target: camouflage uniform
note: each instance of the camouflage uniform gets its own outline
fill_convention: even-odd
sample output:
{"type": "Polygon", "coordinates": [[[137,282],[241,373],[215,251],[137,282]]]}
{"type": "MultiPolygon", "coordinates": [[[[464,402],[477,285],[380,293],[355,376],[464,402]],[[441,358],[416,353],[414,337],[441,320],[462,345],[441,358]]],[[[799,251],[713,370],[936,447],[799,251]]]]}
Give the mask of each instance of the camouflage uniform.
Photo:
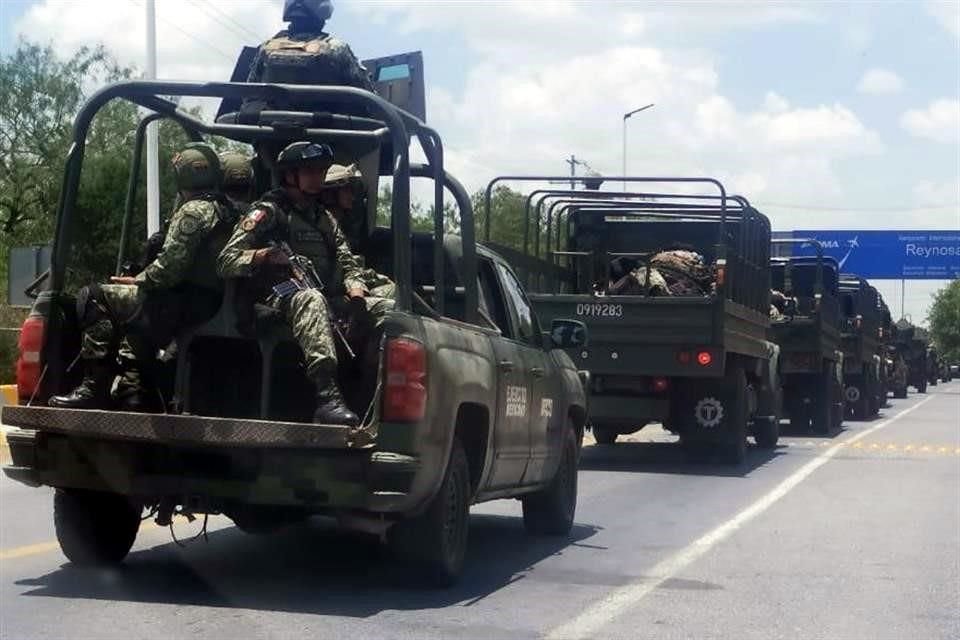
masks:
{"type": "MultiPolygon", "coordinates": [[[[348,166],[333,164],[328,171],[326,180],[325,193],[332,193],[331,197],[323,198],[324,206],[337,222],[353,251],[360,251],[364,245],[364,241],[367,230],[364,218],[366,214],[362,175],[354,164],[348,166]],[[353,189],[356,197],[355,205],[351,211],[341,208],[337,192],[341,189],[353,189]]],[[[389,299],[394,299],[396,292],[396,286],[390,278],[366,267],[363,271],[363,282],[371,296],[389,299]]]]}
{"type": "Polygon", "coordinates": [[[712,290],[714,283],[714,277],[711,269],[704,264],[703,257],[696,252],[684,250],[671,250],[659,252],[650,259],[650,266],[659,271],[665,279],[671,294],[683,296],[696,295],[705,295],[712,290]]]}
{"type": "MultiPolygon", "coordinates": [[[[290,23],[288,29],[280,32],[260,46],[252,62],[247,81],[253,83],[271,83],[350,86],[373,92],[374,88],[368,73],[346,43],[322,31],[326,20],[332,15],[332,4],[327,0],[285,0],[283,20],[290,23]]],[[[329,110],[329,105],[310,103],[267,102],[261,100],[246,104],[246,109],[271,107],[276,109],[291,108],[316,111],[329,110]]]]}
{"type": "MultiPolygon", "coordinates": [[[[112,382],[117,357],[128,361],[122,384],[138,389],[139,377],[129,361],[150,362],[155,356],[158,349],[166,346],[180,327],[199,322],[214,314],[220,302],[221,281],[216,277],[215,259],[224,243],[235,216],[221,196],[208,192],[195,194],[177,209],[171,220],[161,249],[156,257],[135,277],[135,284],[96,284],[85,287],[78,293],[78,319],[82,333],[80,357],[86,364],[87,371],[82,385],[66,396],[55,396],[49,401],[52,406],[88,408],[102,404],[112,382]]],[[[207,145],[192,144],[174,159],[179,181],[190,185],[206,180],[200,172],[205,170],[216,176],[209,181],[219,185],[219,164],[212,171],[210,163],[218,163],[215,154],[207,145]],[[193,167],[203,165],[202,171],[193,167]]]]}
{"type": "MultiPolygon", "coordinates": [[[[346,290],[360,289],[368,293],[361,259],[353,254],[336,221],[316,203],[304,208],[297,206],[281,188],[264,195],[240,221],[219,257],[218,272],[224,278],[254,277],[254,297],[264,303],[269,298],[272,286],[290,278],[290,272],[287,266],[254,265],[255,252],[274,243],[288,242],[294,252],[310,259],[324,285],[327,295],[336,295],[346,290]]],[[[331,324],[332,315],[329,304],[322,291],[309,289],[297,292],[275,303],[277,310],[282,313],[304,353],[308,375],[321,385],[335,373],[337,364],[336,350],[331,324]]],[[[393,306],[393,299],[367,296],[362,299],[367,312],[379,322],[393,306]]]]}

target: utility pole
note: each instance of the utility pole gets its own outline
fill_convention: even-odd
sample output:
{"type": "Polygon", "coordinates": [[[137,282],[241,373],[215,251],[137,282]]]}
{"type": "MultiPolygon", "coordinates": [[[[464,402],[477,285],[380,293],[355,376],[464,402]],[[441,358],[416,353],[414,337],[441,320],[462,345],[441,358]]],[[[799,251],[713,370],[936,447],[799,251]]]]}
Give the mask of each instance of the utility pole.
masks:
{"type": "Polygon", "coordinates": [[[582,166],[586,164],[586,163],[576,159],[575,155],[571,154],[570,158],[564,161],[570,166],[570,174],[571,178],[570,185],[570,189],[574,191],[576,184],[576,168],[578,165],[582,166]]]}
{"type": "MultiPolygon", "coordinates": [[[[148,125],[147,136],[147,237],[160,230],[159,200],[158,141],[158,122],[153,122],[148,125]]],[[[157,78],[156,34],[156,13],[155,0],[146,0],[146,78],[152,80],[157,78]]]]}
{"type": "MultiPolygon", "coordinates": [[[[621,176],[626,177],[627,175],[627,120],[635,114],[648,109],[654,107],[654,103],[651,103],[623,114],[622,125],[622,171],[621,176]]],[[[627,191],[627,182],[622,182],[623,191],[627,191]]]]}

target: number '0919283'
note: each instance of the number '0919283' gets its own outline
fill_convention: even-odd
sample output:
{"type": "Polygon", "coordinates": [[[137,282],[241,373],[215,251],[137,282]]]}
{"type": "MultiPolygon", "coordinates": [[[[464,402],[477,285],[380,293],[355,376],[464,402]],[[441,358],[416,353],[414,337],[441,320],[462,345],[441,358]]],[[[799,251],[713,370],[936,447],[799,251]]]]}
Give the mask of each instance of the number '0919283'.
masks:
{"type": "Polygon", "coordinates": [[[576,316],[603,317],[623,317],[623,304],[594,303],[576,304],[576,316]]]}

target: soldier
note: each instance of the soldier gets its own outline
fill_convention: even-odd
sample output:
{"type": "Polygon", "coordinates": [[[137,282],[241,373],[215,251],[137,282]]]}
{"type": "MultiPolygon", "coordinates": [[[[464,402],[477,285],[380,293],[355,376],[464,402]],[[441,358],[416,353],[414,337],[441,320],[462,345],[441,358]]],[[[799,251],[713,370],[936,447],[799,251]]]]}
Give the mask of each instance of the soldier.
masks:
{"type": "MultiPolygon", "coordinates": [[[[322,31],[326,21],[332,16],[333,8],[330,0],[284,0],[283,20],[289,23],[289,27],[261,45],[251,65],[248,82],[353,86],[370,91],[375,91],[368,72],[357,59],[348,44],[322,31]]],[[[276,109],[287,105],[272,104],[276,109]]]]}
{"type": "MultiPolygon", "coordinates": [[[[84,364],[84,377],[80,385],[67,395],[51,397],[50,406],[66,408],[98,408],[108,405],[111,388],[117,368],[117,353],[122,341],[126,352],[128,342],[139,365],[152,362],[159,348],[167,346],[179,328],[205,320],[214,314],[220,302],[222,286],[216,275],[215,259],[226,240],[235,220],[232,210],[217,191],[221,180],[221,170],[216,153],[205,143],[190,143],[172,159],[181,204],[172,217],[161,249],[156,257],[136,276],[113,276],[110,284],[95,284],[82,288],[78,294],[77,310],[82,337],[80,357],[84,364]]],[[[125,372],[126,393],[141,392],[138,372],[125,372]]]]}
{"type": "Polygon", "coordinates": [[[240,151],[227,151],[219,153],[219,159],[223,174],[221,187],[221,191],[233,206],[235,210],[241,214],[246,212],[251,201],[253,182],[253,171],[250,157],[240,151]]]}
{"type": "Polygon", "coordinates": [[[330,305],[320,290],[310,288],[284,293],[273,288],[290,279],[289,255],[280,247],[287,242],[293,252],[310,259],[329,296],[344,290],[352,305],[362,305],[370,315],[381,316],[392,307],[392,301],[370,297],[364,283],[362,261],[353,254],[335,219],[318,204],[318,197],[333,159],[333,153],[329,146],[304,141],[290,144],[281,151],[276,159],[281,187],[265,194],[239,222],[218,260],[218,273],[225,278],[251,278],[253,297],[272,306],[286,320],[305,355],[307,374],[316,385],[317,401],[314,423],[356,425],[360,420],[345,404],[340,390],[336,383],[337,358],[332,327],[330,305]]]}
{"type": "MultiPolygon", "coordinates": [[[[352,250],[357,251],[361,250],[368,234],[365,222],[366,212],[365,208],[366,192],[362,175],[354,163],[348,166],[333,164],[327,172],[324,188],[320,196],[320,200],[326,210],[336,219],[352,250]]],[[[364,283],[372,296],[380,298],[394,298],[396,291],[395,284],[386,276],[378,273],[372,269],[364,269],[363,274],[364,283]]]]}

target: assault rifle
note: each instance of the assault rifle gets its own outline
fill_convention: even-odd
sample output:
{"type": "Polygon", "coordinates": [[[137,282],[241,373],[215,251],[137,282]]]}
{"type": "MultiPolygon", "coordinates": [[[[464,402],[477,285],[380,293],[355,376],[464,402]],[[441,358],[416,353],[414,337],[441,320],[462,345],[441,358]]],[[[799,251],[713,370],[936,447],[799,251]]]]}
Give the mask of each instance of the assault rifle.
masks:
{"type": "MultiPolygon", "coordinates": [[[[287,256],[292,277],[273,286],[272,293],[267,302],[270,304],[303,290],[314,289],[322,292],[326,288],[310,259],[306,257],[295,253],[286,241],[278,242],[271,242],[272,246],[280,250],[287,256]]],[[[333,331],[351,360],[356,357],[342,329],[336,320],[331,317],[330,322],[333,331]]]]}

